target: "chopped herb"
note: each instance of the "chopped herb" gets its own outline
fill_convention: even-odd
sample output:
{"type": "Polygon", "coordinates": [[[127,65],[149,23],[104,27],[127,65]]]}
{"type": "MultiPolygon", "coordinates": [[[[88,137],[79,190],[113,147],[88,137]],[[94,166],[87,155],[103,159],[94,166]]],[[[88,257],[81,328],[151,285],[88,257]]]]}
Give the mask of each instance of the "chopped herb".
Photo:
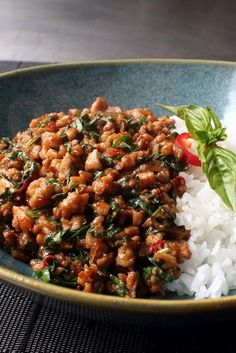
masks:
{"type": "Polygon", "coordinates": [[[163,271],[163,273],[161,275],[161,279],[166,282],[169,283],[177,279],[176,278],[176,277],[168,271],[163,271]]]}
{"type": "Polygon", "coordinates": [[[65,179],[65,184],[68,184],[70,180],[70,177],[73,176],[74,176],[74,175],[77,171],[78,168],[77,167],[75,164],[72,164],[67,175],[65,179]]]}
{"type": "Polygon", "coordinates": [[[136,164],[137,166],[147,162],[151,160],[153,160],[154,156],[153,152],[152,154],[150,154],[146,157],[142,157],[138,156],[136,159],[136,164]]]}
{"type": "Polygon", "coordinates": [[[96,116],[88,122],[85,124],[84,123],[83,130],[90,131],[92,130],[92,128],[96,121],[98,121],[101,117],[102,116],[98,115],[96,116]]]}
{"type": "Polygon", "coordinates": [[[90,118],[88,114],[83,114],[85,115],[81,115],[80,118],[79,118],[83,126],[88,123],[90,122],[90,118]]]}
{"type": "Polygon", "coordinates": [[[88,154],[94,150],[92,149],[94,149],[92,145],[88,143],[81,142],[80,145],[83,149],[83,151],[87,154],[88,154]]]}
{"type": "Polygon", "coordinates": [[[106,229],[106,235],[109,240],[113,241],[116,235],[122,231],[123,230],[119,227],[115,226],[114,222],[113,224],[112,222],[106,229]]]}
{"type": "Polygon", "coordinates": [[[74,123],[76,128],[77,128],[78,132],[82,132],[83,128],[82,121],[81,123],[81,118],[77,118],[74,123]]]}
{"type": "Polygon", "coordinates": [[[4,203],[2,202],[10,201],[12,200],[14,195],[13,192],[10,191],[10,188],[6,187],[3,193],[0,194],[0,204],[4,203]]]}
{"type": "Polygon", "coordinates": [[[75,277],[71,277],[67,269],[63,269],[60,273],[61,274],[55,274],[55,265],[53,266],[45,267],[43,270],[36,272],[35,273],[38,279],[39,279],[47,283],[49,282],[60,285],[74,288],[77,284],[77,278],[75,277]]]}
{"type": "Polygon", "coordinates": [[[153,213],[150,206],[150,203],[146,201],[142,196],[131,199],[128,200],[129,204],[136,210],[142,210],[146,212],[150,217],[154,214],[153,213]]]}
{"type": "Polygon", "coordinates": [[[12,147],[17,145],[9,138],[7,137],[3,137],[1,138],[0,139],[0,144],[2,144],[6,145],[6,148],[4,149],[0,149],[0,154],[2,154],[7,153],[12,151],[12,147]]]}
{"type": "Polygon", "coordinates": [[[102,163],[104,168],[108,168],[113,166],[114,164],[114,160],[106,155],[107,154],[103,154],[102,157],[102,163]]]}
{"type": "Polygon", "coordinates": [[[156,211],[154,211],[153,215],[152,213],[152,217],[159,218],[163,220],[166,219],[166,215],[164,214],[167,214],[173,221],[176,217],[175,211],[174,213],[169,207],[168,207],[164,205],[161,206],[159,206],[156,211]]]}
{"type": "Polygon", "coordinates": [[[135,189],[124,189],[122,192],[123,196],[127,199],[137,197],[138,195],[138,191],[135,189]]]}
{"type": "Polygon", "coordinates": [[[47,283],[49,283],[51,280],[51,276],[49,267],[44,268],[43,270],[35,272],[37,278],[47,283]]]}
{"type": "Polygon", "coordinates": [[[126,236],[122,238],[122,241],[128,243],[132,241],[132,239],[130,237],[126,236]]]}
{"type": "Polygon", "coordinates": [[[100,142],[100,136],[97,132],[93,131],[90,131],[89,133],[90,135],[97,143],[100,142]]]}
{"type": "Polygon", "coordinates": [[[71,143],[69,142],[65,142],[64,145],[65,146],[68,153],[70,153],[72,148],[71,143]]]}
{"type": "Polygon", "coordinates": [[[9,154],[11,155],[7,157],[11,160],[15,160],[19,157],[22,152],[18,150],[13,150],[11,154],[9,154]]]}
{"type": "Polygon", "coordinates": [[[47,217],[50,222],[52,222],[56,227],[58,231],[61,227],[61,223],[56,220],[53,216],[50,215],[47,217]]]}
{"type": "Polygon", "coordinates": [[[155,267],[151,266],[149,266],[144,268],[143,269],[143,276],[145,280],[146,281],[150,280],[151,276],[152,276],[153,270],[155,267]]]}
{"type": "Polygon", "coordinates": [[[151,277],[153,273],[154,268],[155,269],[158,271],[156,277],[157,275],[157,280],[163,281],[166,282],[171,282],[177,278],[168,270],[162,270],[159,265],[157,266],[149,266],[143,269],[143,276],[145,280],[146,281],[150,280],[151,277]]]}
{"type": "Polygon", "coordinates": [[[39,136],[37,136],[35,137],[26,144],[26,148],[28,148],[35,144],[39,143],[41,141],[41,137],[39,136]]]}
{"type": "Polygon", "coordinates": [[[66,192],[63,192],[55,194],[51,197],[52,202],[53,200],[54,205],[60,202],[67,197],[68,193],[66,192]]]}
{"type": "Polygon", "coordinates": [[[76,255],[74,254],[69,254],[72,258],[74,260],[78,260],[83,264],[88,264],[89,262],[89,252],[86,250],[81,248],[77,248],[79,249],[76,249],[76,255]]]}
{"type": "Polygon", "coordinates": [[[46,236],[44,240],[45,246],[49,249],[56,251],[59,250],[59,245],[61,244],[62,240],[62,235],[63,231],[60,231],[55,234],[50,234],[46,236]]]}
{"type": "Polygon", "coordinates": [[[164,155],[160,155],[156,158],[159,159],[162,164],[166,164],[172,169],[178,172],[180,172],[186,169],[187,166],[186,163],[176,163],[174,157],[169,155],[167,156],[164,155]]]}
{"type": "Polygon", "coordinates": [[[70,187],[69,191],[71,192],[75,190],[79,185],[79,183],[77,182],[73,182],[70,187]]]}
{"type": "Polygon", "coordinates": [[[54,234],[49,234],[49,235],[45,237],[45,246],[50,249],[55,250],[57,250],[60,246],[60,244],[64,241],[70,241],[72,244],[77,238],[81,239],[85,238],[86,233],[90,226],[91,225],[85,222],[82,226],[81,228],[73,230],[61,230],[54,234]]]}
{"type": "Polygon", "coordinates": [[[102,176],[103,172],[104,171],[98,171],[94,173],[94,179],[100,178],[102,176]]]}
{"type": "Polygon", "coordinates": [[[115,216],[119,213],[121,209],[118,203],[113,199],[112,200],[110,204],[111,208],[113,212],[114,217],[115,216]]]}
{"type": "Polygon", "coordinates": [[[137,146],[132,143],[132,138],[129,134],[125,134],[115,140],[112,146],[112,148],[118,148],[116,149],[122,148],[120,149],[125,149],[129,152],[131,152],[138,149],[137,146]]]}
{"type": "Polygon", "coordinates": [[[63,269],[60,273],[59,275],[51,275],[51,283],[57,284],[63,286],[74,288],[77,286],[77,277],[71,277],[68,270],[67,269],[63,269]]]}
{"type": "Polygon", "coordinates": [[[176,216],[176,213],[169,208],[170,207],[163,205],[165,206],[162,206],[164,210],[169,216],[172,220],[175,220],[176,216]]]}
{"type": "Polygon", "coordinates": [[[31,178],[33,174],[37,169],[38,167],[37,163],[30,161],[28,161],[28,163],[29,167],[23,171],[21,182],[19,182],[16,186],[16,190],[20,188],[23,184],[31,178]]]}
{"type": "Polygon", "coordinates": [[[45,184],[47,185],[51,185],[60,186],[60,184],[58,180],[51,178],[47,179],[45,179],[45,184]]]}
{"type": "Polygon", "coordinates": [[[89,229],[89,233],[93,236],[99,238],[105,237],[111,241],[114,241],[115,239],[115,235],[122,231],[123,230],[119,227],[117,227],[114,223],[110,223],[105,229],[101,231],[97,231],[93,228],[89,229]]]}
{"type": "Polygon", "coordinates": [[[70,142],[69,141],[67,134],[66,135],[65,131],[61,134],[63,135],[60,135],[61,140],[64,145],[70,142]]]}
{"type": "Polygon", "coordinates": [[[174,219],[169,219],[171,220],[165,220],[163,223],[163,225],[167,228],[169,228],[175,226],[175,224],[173,220],[174,219]]]}
{"type": "Polygon", "coordinates": [[[37,210],[28,210],[30,211],[26,211],[26,215],[32,217],[30,218],[36,219],[40,217],[41,216],[41,212],[43,211],[37,210]]]}
{"type": "Polygon", "coordinates": [[[91,131],[95,122],[101,118],[102,117],[98,115],[96,116],[92,119],[90,119],[89,115],[86,114],[80,117],[81,118],[76,119],[74,123],[76,128],[77,128],[78,132],[89,131],[91,131]]]}
{"type": "Polygon", "coordinates": [[[117,181],[122,187],[126,187],[125,186],[127,182],[128,180],[129,182],[129,176],[127,175],[121,178],[117,181]]]}
{"type": "Polygon", "coordinates": [[[159,264],[155,257],[153,256],[154,257],[149,256],[148,258],[151,263],[155,266],[159,268],[159,264]]]}
{"type": "Polygon", "coordinates": [[[105,236],[106,234],[106,230],[100,231],[95,230],[97,229],[92,228],[89,230],[89,234],[90,234],[94,237],[101,238],[105,236]]]}
{"type": "Polygon", "coordinates": [[[147,118],[144,117],[140,119],[135,119],[131,116],[127,118],[126,122],[127,128],[133,129],[135,130],[142,126],[143,125],[147,123],[147,118]]]}
{"type": "Polygon", "coordinates": [[[4,173],[3,172],[2,177],[8,181],[12,184],[12,178],[8,176],[4,173]]]}
{"type": "Polygon", "coordinates": [[[111,274],[110,275],[110,279],[116,284],[117,288],[117,294],[122,297],[123,297],[127,294],[127,290],[128,291],[126,286],[118,277],[111,274]]]}

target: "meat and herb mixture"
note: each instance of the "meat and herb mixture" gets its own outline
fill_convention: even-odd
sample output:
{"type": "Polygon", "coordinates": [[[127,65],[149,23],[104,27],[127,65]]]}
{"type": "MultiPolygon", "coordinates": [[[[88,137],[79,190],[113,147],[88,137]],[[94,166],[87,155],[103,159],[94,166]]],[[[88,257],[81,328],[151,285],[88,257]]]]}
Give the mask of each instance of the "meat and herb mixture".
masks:
{"type": "Polygon", "coordinates": [[[32,120],[27,131],[19,132],[13,139],[5,138],[0,139],[0,246],[9,251],[14,258],[30,263],[37,277],[43,281],[70,287],[80,291],[112,294],[127,297],[163,297],[165,284],[179,277],[180,273],[178,265],[191,256],[187,241],[191,233],[182,226],[175,225],[176,207],[176,198],[182,196],[185,191],[185,180],[177,174],[187,167],[183,159],[182,151],[175,143],[174,120],[166,116],[158,118],[148,109],[123,110],[118,107],[110,107],[104,98],[98,97],[88,109],[70,109],[67,114],[53,112],[32,120]]]}

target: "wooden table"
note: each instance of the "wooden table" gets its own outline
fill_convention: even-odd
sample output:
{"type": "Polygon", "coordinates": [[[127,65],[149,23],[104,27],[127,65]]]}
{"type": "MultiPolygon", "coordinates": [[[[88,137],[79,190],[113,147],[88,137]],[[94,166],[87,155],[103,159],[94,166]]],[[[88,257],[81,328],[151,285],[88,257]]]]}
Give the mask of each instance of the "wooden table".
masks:
{"type": "Polygon", "coordinates": [[[117,0],[39,0],[0,0],[0,60],[31,61],[42,61],[46,62],[119,58],[158,57],[194,58],[224,60],[236,60],[236,0],[117,0]]]}

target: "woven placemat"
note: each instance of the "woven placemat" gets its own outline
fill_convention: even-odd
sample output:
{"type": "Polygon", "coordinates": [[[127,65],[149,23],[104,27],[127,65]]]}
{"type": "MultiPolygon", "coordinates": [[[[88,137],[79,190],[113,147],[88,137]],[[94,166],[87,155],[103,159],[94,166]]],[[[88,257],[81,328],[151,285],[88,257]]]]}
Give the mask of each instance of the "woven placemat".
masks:
{"type": "Polygon", "coordinates": [[[158,327],[154,328],[117,325],[84,319],[77,315],[64,310],[60,303],[41,297],[0,281],[0,353],[71,353],[75,352],[84,353],[150,353],[154,352],[169,353],[173,352],[178,353],[236,353],[235,328],[235,321],[221,323],[204,326],[199,324],[195,327],[172,327],[168,328],[158,327]]]}

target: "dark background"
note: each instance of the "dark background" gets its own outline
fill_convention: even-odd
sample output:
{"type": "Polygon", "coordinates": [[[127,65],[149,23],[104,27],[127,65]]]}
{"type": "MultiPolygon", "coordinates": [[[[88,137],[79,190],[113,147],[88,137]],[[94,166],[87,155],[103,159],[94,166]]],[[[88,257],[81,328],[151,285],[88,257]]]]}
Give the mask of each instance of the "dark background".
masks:
{"type": "Polygon", "coordinates": [[[194,58],[222,60],[236,60],[236,33],[235,29],[236,9],[236,0],[91,0],[0,0],[0,60],[33,61],[66,61],[123,58],[158,57],[179,58],[194,58]]]}

